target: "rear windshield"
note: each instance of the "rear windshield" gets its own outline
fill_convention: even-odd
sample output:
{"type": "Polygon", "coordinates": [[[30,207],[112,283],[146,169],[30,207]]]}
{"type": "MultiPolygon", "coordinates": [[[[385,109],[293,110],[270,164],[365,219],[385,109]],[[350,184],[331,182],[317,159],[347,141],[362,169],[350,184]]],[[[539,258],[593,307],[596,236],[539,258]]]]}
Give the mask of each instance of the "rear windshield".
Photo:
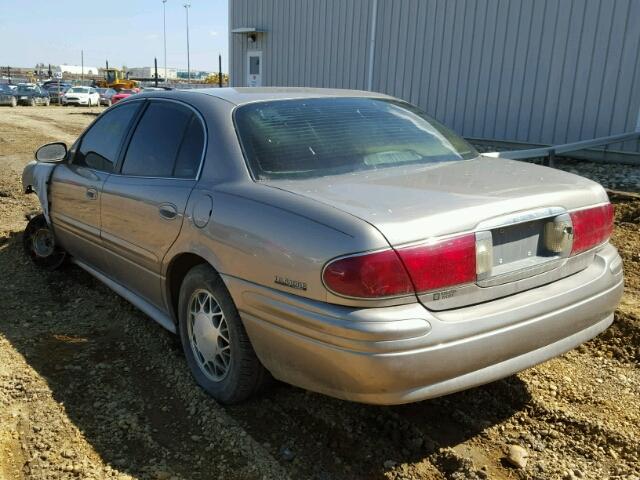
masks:
{"type": "Polygon", "coordinates": [[[433,120],[417,108],[403,102],[385,99],[341,97],[258,102],[239,107],[235,113],[236,129],[250,168],[256,180],[287,178],[309,178],[412,164],[425,164],[477,158],[478,154],[469,144],[446,127],[433,120]]]}

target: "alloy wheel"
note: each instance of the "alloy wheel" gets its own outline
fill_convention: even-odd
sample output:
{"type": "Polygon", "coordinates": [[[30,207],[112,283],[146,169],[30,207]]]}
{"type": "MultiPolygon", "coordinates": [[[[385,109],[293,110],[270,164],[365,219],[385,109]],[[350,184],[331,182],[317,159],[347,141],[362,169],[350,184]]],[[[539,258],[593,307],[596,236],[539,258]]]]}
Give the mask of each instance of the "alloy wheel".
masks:
{"type": "Polygon", "coordinates": [[[211,380],[218,382],[224,379],[229,372],[231,364],[231,348],[229,328],[223,311],[215,297],[207,290],[199,289],[192,294],[189,301],[188,322],[187,322],[189,342],[195,358],[201,371],[211,380]]]}

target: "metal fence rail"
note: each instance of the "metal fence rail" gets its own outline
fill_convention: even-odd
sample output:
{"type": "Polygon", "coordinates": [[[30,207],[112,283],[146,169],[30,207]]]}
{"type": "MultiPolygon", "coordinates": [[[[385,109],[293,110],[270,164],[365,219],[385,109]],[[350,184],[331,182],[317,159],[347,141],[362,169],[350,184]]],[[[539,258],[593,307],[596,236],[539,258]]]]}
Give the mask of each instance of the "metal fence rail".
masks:
{"type": "MultiPolygon", "coordinates": [[[[618,143],[640,139],[640,129],[638,131],[602,137],[594,139],[547,147],[540,147],[531,149],[494,152],[484,153],[485,156],[497,158],[522,159],[527,159],[541,157],[548,157],[548,164],[553,165],[556,155],[585,149],[599,146],[618,143]]],[[[640,157],[636,163],[640,166],[640,157]]]]}

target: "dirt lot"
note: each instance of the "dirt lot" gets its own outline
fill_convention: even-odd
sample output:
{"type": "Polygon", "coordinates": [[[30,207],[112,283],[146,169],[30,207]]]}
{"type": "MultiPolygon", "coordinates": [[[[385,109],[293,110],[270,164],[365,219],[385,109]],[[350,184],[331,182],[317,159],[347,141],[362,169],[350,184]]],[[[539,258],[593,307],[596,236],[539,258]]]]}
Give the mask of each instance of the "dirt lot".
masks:
{"type": "Polygon", "coordinates": [[[176,339],[141,313],[75,266],[51,274],[36,269],[22,254],[21,233],[25,225],[24,214],[38,206],[35,197],[20,192],[20,172],[37,145],[54,140],[72,141],[93,118],[89,109],[52,107],[0,109],[0,479],[133,478],[154,479],[269,479],[273,478],[360,479],[530,479],[640,479],[640,201],[617,199],[617,219],[614,240],[623,255],[627,282],[626,293],[613,327],[593,341],[564,356],[501,381],[455,395],[405,406],[382,408],[339,401],[278,383],[263,396],[239,406],[221,407],[205,395],[191,379],[176,339]],[[504,455],[509,444],[522,446],[530,456],[524,469],[510,466],[504,455]]]}

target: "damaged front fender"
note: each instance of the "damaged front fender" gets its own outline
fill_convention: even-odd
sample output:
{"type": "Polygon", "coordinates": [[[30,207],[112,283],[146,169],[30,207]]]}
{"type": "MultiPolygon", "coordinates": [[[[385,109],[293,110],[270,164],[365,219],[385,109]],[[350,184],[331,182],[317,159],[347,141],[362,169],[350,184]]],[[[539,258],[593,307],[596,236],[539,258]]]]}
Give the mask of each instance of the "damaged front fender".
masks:
{"type": "Polygon", "coordinates": [[[51,175],[56,166],[56,163],[45,163],[32,161],[25,166],[22,175],[23,192],[28,193],[37,193],[46,221],[50,224],[48,194],[48,187],[51,175]]]}

